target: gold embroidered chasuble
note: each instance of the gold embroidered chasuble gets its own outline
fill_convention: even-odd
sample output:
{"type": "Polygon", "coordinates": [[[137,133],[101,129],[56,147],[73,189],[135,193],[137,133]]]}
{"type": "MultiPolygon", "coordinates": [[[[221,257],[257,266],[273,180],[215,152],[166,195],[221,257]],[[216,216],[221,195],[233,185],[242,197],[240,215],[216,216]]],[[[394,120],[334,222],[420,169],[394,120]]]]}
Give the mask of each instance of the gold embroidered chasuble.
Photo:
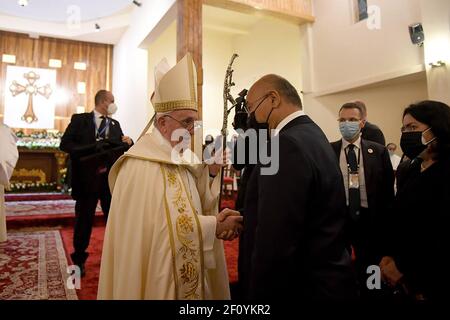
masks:
{"type": "Polygon", "coordinates": [[[220,176],[211,180],[207,166],[182,163],[172,160],[172,149],[168,141],[164,139],[156,128],[150,133],[145,135],[123,156],[117,161],[111,170],[109,177],[112,200],[104,242],[98,292],[98,299],[230,299],[228,277],[222,241],[215,237],[218,197],[220,190],[220,176]]]}

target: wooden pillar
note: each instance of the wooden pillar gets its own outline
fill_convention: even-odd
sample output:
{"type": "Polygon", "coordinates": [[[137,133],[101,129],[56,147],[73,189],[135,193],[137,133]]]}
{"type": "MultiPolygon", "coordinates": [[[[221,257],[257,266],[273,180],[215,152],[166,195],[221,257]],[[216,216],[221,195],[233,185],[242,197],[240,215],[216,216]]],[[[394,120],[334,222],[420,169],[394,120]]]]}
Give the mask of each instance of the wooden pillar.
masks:
{"type": "Polygon", "coordinates": [[[202,119],[202,93],[203,79],[202,56],[202,8],[203,0],[177,0],[177,61],[181,60],[187,52],[191,53],[197,69],[197,94],[199,119],[202,119]]]}

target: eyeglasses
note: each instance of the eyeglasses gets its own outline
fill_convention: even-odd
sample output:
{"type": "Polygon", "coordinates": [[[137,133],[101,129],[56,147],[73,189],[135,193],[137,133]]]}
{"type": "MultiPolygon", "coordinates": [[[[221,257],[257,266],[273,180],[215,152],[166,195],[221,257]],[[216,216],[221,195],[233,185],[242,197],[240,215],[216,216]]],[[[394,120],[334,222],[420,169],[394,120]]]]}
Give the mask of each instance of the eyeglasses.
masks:
{"type": "MultiPolygon", "coordinates": [[[[255,112],[262,103],[270,94],[266,94],[257,99],[252,103],[252,105],[259,101],[260,100],[261,100],[259,104],[258,104],[253,112],[255,112]]],[[[248,114],[249,112],[250,114],[250,109],[248,100],[246,100],[245,107],[245,108],[248,114]]]]}
{"type": "Polygon", "coordinates": [[[174,120],[180,124],[181,126],[187,130],[197,129],[202,127],[202,125],[193,118],[188,118],[183,120],[179,120],[169,115],[164,115],[164,117],[168,117],[174,120]]]}
{"type": "Polygon", "coordinates": [[[360,122],[361,120],[362,119],[353,118],[349,119],[339,118],[336,120],[340,123],[347,122],[360,122]]]}

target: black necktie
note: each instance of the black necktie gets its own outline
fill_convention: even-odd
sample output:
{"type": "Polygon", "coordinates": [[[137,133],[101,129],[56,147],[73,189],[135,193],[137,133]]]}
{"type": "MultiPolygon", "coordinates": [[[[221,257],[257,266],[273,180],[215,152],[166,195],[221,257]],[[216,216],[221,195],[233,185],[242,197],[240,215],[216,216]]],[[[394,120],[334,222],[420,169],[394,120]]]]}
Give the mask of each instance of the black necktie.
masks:
{"type": "Polygon", "coordinates": [[[106,127],[107,121],[105,116],[101,116],[100,118],[102,119],[100,126],[98,130],[98,138],[106,139],[106,127]]]}
{"type": "MultiPolygon", "coordinates": [[[[360,188],[349,188],[349,209],[351,217],[355,220],[359,219],[360,211],[360,188]]],[[[355,145],[351,144],[348,147],[347,159],[350,170],[353,173],[358,173],[358,164],[356,155],[355,150],[355,145]]],[[[349,171],[349,175],[351,174],[349,171]]],[[[350,186],[350,180],[349,183],[350,186]]]]}

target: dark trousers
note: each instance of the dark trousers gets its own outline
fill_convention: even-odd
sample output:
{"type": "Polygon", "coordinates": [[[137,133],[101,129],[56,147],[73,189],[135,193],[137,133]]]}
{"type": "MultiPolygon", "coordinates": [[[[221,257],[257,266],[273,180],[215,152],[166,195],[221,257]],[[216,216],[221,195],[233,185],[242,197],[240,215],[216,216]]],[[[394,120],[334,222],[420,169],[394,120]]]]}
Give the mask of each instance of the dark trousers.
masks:
{"type": "Polygon", "coordinates": [[[111,195],[107,185],[103,185],[100,192],[81,195],[76,199],[75,212],[76,215],[75,222],[73,244],[75,251],[71,254],[72,260],[75,264],[84,264],[89,254],[86,251],[89,245],[98,200],[100,200],[102,210],[104,214],[105,220],[107,220],[109,212],[111,200],[111,195]]]}
{"type": "Polygon", "coordinates": [[[382,283],[382,290],[375,289],[369,290],[367,283],[368,278],[373,274],[367,274],[367,268],[373,265],[378,266],[381,258],[377,249],[377,244],[376,235],[377,231],[372,219],[370,209],[365,208],[361,208],[360,220],[356,221],[350,219],[348,225],[347,234],[349,238],[349,243],[353,248],[355,256],[354,266],[357,282],[357,286],[360,297],[364,300],[382,299],[385,294],[384,286],[382,283]]]}

